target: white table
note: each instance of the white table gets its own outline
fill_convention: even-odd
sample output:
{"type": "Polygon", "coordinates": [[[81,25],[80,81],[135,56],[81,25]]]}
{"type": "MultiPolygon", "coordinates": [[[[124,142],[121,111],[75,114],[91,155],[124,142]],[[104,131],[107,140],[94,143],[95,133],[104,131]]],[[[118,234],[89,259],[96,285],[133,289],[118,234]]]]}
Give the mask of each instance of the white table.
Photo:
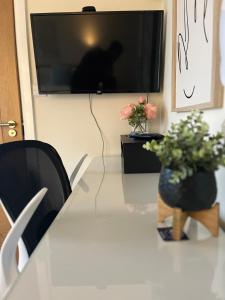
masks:
{"type": "Polygon", "coordinates": [[[34,252],[29,262],[9,293],[7,299],[14,300],[71,300],[170,300],[218,300],[225,299],[225,238],[222,232],[219,238],[212,238],[209,233],[196,223],[190,223],[188,229],[189,241],[177,242],[163,242],[156,231],[156,202],[158,174],[138,174],[124,175],[121,171],[120,157],[106,158],[106,173],[99,192],[98,191],[102,178],[102,169],[101,158],[94,159],[83,177],[83,181],[73,192],[63,209],[34,252]]]}

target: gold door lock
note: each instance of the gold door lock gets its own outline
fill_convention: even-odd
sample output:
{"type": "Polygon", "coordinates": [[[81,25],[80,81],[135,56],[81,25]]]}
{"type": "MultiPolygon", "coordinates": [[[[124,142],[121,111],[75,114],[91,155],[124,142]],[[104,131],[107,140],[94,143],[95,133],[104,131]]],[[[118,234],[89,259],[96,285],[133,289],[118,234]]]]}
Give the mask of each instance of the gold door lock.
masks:
{"type": "Polygon", "coordinates": [[[1,123],[0,121],[0,127],[9,127],[10,129],[14,129],[16,126],[17,125],[15,121],[11,120],[10,121],[1,123]]]}
{"type": "Polygon", "coordinates": [[[10,137],[15,137],[17,135],[17,131],[14,129],[9,129],[8,134],[10,137]]]}
{"type": "Polygon", "coordinates": [[[9,136],[11,137],[15,137],[17,135],[17,131],[15,129],[16,125],[17,125],[15,121],[14,120],[10,120],[7,122],[3,122],[1,123],[0,121],[0,127],[7,127],[9,128],[8,133],[9,136]]]}

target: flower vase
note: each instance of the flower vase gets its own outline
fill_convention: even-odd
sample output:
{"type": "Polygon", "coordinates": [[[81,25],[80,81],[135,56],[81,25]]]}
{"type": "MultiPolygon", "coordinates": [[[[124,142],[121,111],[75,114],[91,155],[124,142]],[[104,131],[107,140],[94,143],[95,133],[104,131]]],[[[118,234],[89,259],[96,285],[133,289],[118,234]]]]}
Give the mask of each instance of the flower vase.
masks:
{"type": "Polygon", "coordinates": [[[141,120],[139,120],[141,121],[137,123],[132,127],[132,131],[131,133],[132,135],[136,134],[139,135],[147,133],[147,120],[145,119],[141,120]]]}

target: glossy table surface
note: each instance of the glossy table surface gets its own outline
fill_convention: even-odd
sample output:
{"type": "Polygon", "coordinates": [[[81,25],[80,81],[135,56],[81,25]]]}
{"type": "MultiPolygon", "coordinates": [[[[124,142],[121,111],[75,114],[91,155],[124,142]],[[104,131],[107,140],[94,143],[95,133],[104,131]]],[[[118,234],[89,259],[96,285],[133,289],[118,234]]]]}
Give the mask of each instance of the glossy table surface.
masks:
{"type": "Polygon", "coordinates": [[[121,162],[120,157],[109,157],[105,159],[106,169],[104,178],[101,158],[94,158],[80,182],[76,187],[62,210],[34,252],[24,270],[19,276],[6,298],[12,300],[22,299],[27,300],[64,300],[135,300],[139,299],[144,300],[218,300],[225,299],[225,235],[221,232],[219,238],[214,238],[200,225],[193,222],[189,222],[186,229],[190,240],[179,242],[163,242],[156,229],[156,207],[157,187],[159,174],[134,174],[124,175],[121,171],[121,162]]]}

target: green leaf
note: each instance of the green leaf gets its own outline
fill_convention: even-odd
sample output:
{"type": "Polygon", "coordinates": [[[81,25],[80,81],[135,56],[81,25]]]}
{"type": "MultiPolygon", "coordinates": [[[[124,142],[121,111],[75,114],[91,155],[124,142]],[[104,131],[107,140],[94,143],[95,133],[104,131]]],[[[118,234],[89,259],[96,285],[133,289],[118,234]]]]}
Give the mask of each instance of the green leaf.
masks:
{"type": "Polygon", "coordinates": [[[164,138],[160,142],[153,140],[147,143],[142,147],[147,150],[155,152],[164,167],[168,167],[174,170],[173,171],[171,181],[175,184],[191,176],[200,169],[200,170],[213,171],[217,170],[220,165],[225,167],[225,140],[224,136],[221,132],[211,135],[209,132],[209,126],[203,119],[203,112],[196,110],[188,114],[186,118],[177,123],[173,123],[164,138]]]}

